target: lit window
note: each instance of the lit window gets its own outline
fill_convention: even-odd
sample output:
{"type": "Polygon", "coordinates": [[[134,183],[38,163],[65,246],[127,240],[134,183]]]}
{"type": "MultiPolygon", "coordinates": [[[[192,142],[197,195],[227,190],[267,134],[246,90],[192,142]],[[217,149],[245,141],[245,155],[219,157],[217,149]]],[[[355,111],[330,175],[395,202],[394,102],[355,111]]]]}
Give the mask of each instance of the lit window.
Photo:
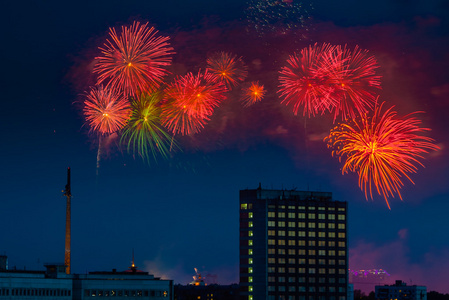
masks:
{"type": "Polygon", "coordinates": [[[248,236],[253,236],[253,231],[248,231],[248,236]]]}
{"type": "Polygon", "coordinates": [[[253,250],[251,249],[249,249],[248,252],[249,255],[253,255],[253,250]]]}
{"type": "Polygon", "coordinates": [[[325,260],[323,259],[319,259],[319,263],[320,265],[324,265],[325,264],[325,260]]]}
{"type": "Polygon", "coordinates": [[[308,216],[309,219],[315,219],[315,214],[313,213],[309,213],[308,216]]]}
{"type": "Polygon", "coordinates": [[[288,227],[293,227],[294,228],[296,224],[295,222],[288,222],[288,227]]]}
{"type": "Polygon", "coordinates": [[[305,241],[303,240],[299,240],[298,242],[298,246],[305,246],[305,241]]]}
{"type": "Polygon", "coordinates": [[[338,208],[338,211],[345,211],[345,208],[338,208]]]}
{"type": "Polygon", "coordinates": [[[291,246],[295,246],[296,242],[295,240],[288,240],[288,245],[291,246]]]}
{"type": "Polygon", "coordinates": [[[345,260],[338,260],[338,264],[341,265],[345,265],[345,260]]]}
{"type": "Polygon", "coordinates": [[[326,254],[326,250],[318,250],[318,255],[321,256],[325,256],[326,254]]]}
{"type": "Polygon", "coordinates": [[[250,222],[248,223],[249,227],[253,227],[253,222],[250,222]]]}
{"type": "Polygon", "coordinates": [[[314,250],[308,250],[308,254],[311,255],[316,255],[316,251],[314,250]]]}
{"type": "Polygon", "coordinates": [[[278,223],[278,227],[285,227],[285,222],[281,221],[279,222],[278,223]]]}
{"type": "Polygon", "coordinates": [[[315,268],[309,268],[309,274],[315,274],[315,268]]]}
{"type": "Polygon", "coordinates": [[[295,249],[288,249],[288,254],[291,255],[295,255],[295,249]]]}
{"type": "Polygon", "coordinates": [[[275,282],[275,277],[273,276],[269,276],[268,278],[268,282],[275,282]]]}
{"type": "Polygon", "coordinates": [[[268,239],[268,245],[275,245],[275,239],[268,239]]]}
{"type": "Polygon", "coordinates": [[[289,211],[290,210],[294,210],[295,208],[295,206],[288,206],[289,211]]]}
{"type": "Polygon", "coordinates": [[[285,218],[285,213],[283,212],[278,212],[278,218],[285,218]]]}
{"type": "Polygon", "coordinates": [[[301,219],[305,219],[305,213],[298,213],[298,218],[301,219]]]}
{"type": "Polygon", "coordinates": [[[248,280],[248,282],[253,282],[253,277],[249,277],[248,280]]]}
{"type": "Polygon", "coordinates": [[[298,231],[298,237],[305,237],[306,236],[305,231],[298,231]]]}
{"type": "Polygon", "coordinates": [[[315,246],[316,245],[315,241],[309,241],[308,244],[310,246],[315,246]]]}
{"type": "Polygon", "coordinates": [[[305,228],[305,222],[298,222],[298,227],[301,228],[305,228]]]}
{"type": "Polygon", "coordinates": [[[248,215],[249,218],[253,218],[253,213],[251,212],[249,212],[248,215]]]}
{"type": "Polygon", "coordinates": [[[316,224],[311,222],[312,223],[308,223],[308,227],[311,228],[316,228],[316,224]]]}
{"type": "Polygon", "coordinates": [[[253,268],[251,267],[248,268],[248,273],[253,273],[253,268]]]}
{"type": "Polygon", "coordinates": [[[318,235],[318,237],[320,237],[324,238],[325,236],[325,232],[319,232],[318,235]]]}
{"type": "Polygon", "coordinates": [[[309,259],[308,262],[310,264],[314,264],[312,265],[316,264],[316,260],[314,259],[309,259]]]}
{"type": "Polygon", "coordinates": [[[325,219],[325,214],[318,214],[318,219],[323,220],[325,219]]]}
{"type": "Polygon", "coordinates": [[[285,231],[281,230],[283,231],[278,231],[278,236],[285,236],[285,231]]]}
{"type": "Polygon", "coordinates": [[[295,268],[290,268],[292,267],[288,268],[288,272],[291,273],[295,273],[296,269],[295,271],[295,268]]]}
{"type": "Polygon", "coordinates": [[[328,244],[329,247],[335,247],[335,242],[333,241],[329,241],[328,244]]]}
{"type": "Polygon", "coordinates": [[[333,268],[329,268],[328,272],[329,270],[329,274],[335,274],[335,269],[333,268]]]}
{"type": "Polygon", "coordinates": [[[338,229],[345,229],[345,224],[341,223],[338,224],[338,229]]]}
{"type": "Polygon", "coordinates": [[[309,232],[308,235],[310,237],[315,237],[316,235],[316,233],[314,232],[309,232]]]}
{"type": "Polygon", "coordinates": [[[338,233],[338,237],[341,238],[345,238],[345,233],[338,233]]]}
{"type": "Polygon", "coordinates": [[[294,231],[289,231],[288,234],[288,236],[293,237],[297,236],[296,235],[296,232],[294,231]]]}
{"type": "Polygon", "coordinates": [[[285,264],[285,258],[279,258],[278,261],[279,264],[285,264]]]}
{"type": "Polygon", "coordinates": [[[325,274],[325,268],[319,268],[319,274],[325,274]]]}
{"type": "Polygon", "coordinates": [[[253,286],[249,286],[249,290],[248,288],[249,292],[251,292],[253,291],[253,286]]]}
{"type": "Polygon", "coordinates": [[[285,240],[278,240],[278,245],[285,245],[285,240]]]}
{"type": "Polygon", "coordinates": [[[292,212],[290,212],[289,214],[288,212],[288,217],[291,218],[296,218],[296,214],[292,212]]]}
{"type": "Polygon", "coordinates": [[[285,255],[285,249],[278,249],[278,254],[281,255],[285,255]]]}
{"type": "Polygon", "coordinates": [[[338,220],[345,220],[345,215],[338,215],[338,220]]]}
{"type": "Polygon", "coordinates": [[[346,254],[346,252],[344,251],[338,251],[338,255],[341,256],[345,256],[346,254]]]}
{"type": "Polygon", "coordinates": [[[270,227],[274,227],[275,225],[275,221],[268,221],[268,226],[270,227]]]}
{"type": "Polygon", "coordinates": [[[275,230],[268,230],[268,236],[275,236],[275,230]]]}
{"type": "Polygon", "coordinates": [[[285,273],[285,268],[283,267],[279,267],[278,270],[279,273],[285,273]]]}
{"type": "Polygon", "coordinates": [[[330,238],[335,238],[335,232],[329,232],[328,235],[330,238]]]}
{"type": "Polygon", "coordinates": [[[335,251],[333,250],[329,250],[329,256],[335,256],[335,251]]]}
{"type": "Polygon", "coordinates": [[[325,207],[318,207],[318,210],[325,210],[325,207]]]}
{"type": "Polygon", "coordinates": [[[278,280],[278,282],[285,282],[285,277],[279,277],[278,280]]]}
{"type": "Polygon", "coordinates": [[[251,295],[249,295],[248,298],[248,300],[253,300],[253,296],[251,295]]]}
{"type": "Polygon", "coordinates": [[[298,263],[301,264],[305,264],[306,263],[306,259],[302,258],[300,258],[299,260],[298,258],[298,263]]]}
{"type": "Polygon", "coordinates": [[[329,229],[334,229],[335,228],[335,224],[333,223],[329,223],[328,226],[329,229]]]}
{"type": "Polygon", "coordinates": [[[298,255],[305,255],[306,254],[306,250],[304,249],[299,249],[298,251],[298,255]]]}
{"type": "Polygon", "coordinates": [[[335,214],[329,214],[328,217],[329,220],[335,220],[335,214]]]}
{"type": "Polygon", "coordinates": [[[298,268],[298,273],[305,273],[305,268],[298,268]]]}
{"type": "Polygon", "coordinates": [[[268,250],[268,254],[275,254],[275,249],[273,248],[269,248],[268,250]]]}
{"type": "Polygon", "coordinates": [[[292,258],[289,258],[288,261],[289,264],[295,264],[296,263],[296,259],[292,258]]]}
{"type": "Polygon", "coordinates": [[[325,228],[325,223],[318,223],[318,228],[322,229],[325,228]]]}
{"type": "Polygon", "coordinates": [[[246,210],[247,208],[247,204],[245,203],[243,204],[241,204],[241,208],[242,210],[246,210]]]}
{"type": "Polygon", "coordinates": [[[253,264],[253,259],[251,258],[249,258],[248,262],[250,263],[248,264],[253,264]]]}
{"type": "Polygon", "coordinates": [[[338,242],[338,246],[341,247],[345,247],[345,242],[338,242]]]}
{"type": "Polygon", "coordinates": [[[339,269],[339,274],[346,274],[346,270],[344,269],[339,269]]]}
{"type": "Polygon", "coordinates": [[[253,245],[253,240],[248,240],[248,245],[251,246],[253,245]]]}
{"type": "Polygon", "coordinates": [[[270,264],[274,264],[275,262],[275,258],[268,258],[268,263],[270,264]]]}
{"type": "Polygon", "coordinates": [[[269,273],[275,273],[275,267],[268,267],[267,270],[269,273]]]}
{"type": "Polygon", "coordinates": [[[274,218],[275,216],[275,212],[268,212],[268,217],[270,218],[274,218]]]}

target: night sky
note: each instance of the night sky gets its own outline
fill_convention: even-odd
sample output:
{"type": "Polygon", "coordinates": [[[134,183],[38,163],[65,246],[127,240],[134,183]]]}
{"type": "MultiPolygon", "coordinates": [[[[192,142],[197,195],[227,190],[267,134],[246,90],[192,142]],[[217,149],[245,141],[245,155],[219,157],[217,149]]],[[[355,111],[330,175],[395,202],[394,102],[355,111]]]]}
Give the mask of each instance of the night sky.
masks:
{"type": "MultiPolygon", "coordinates": [[[[0,76],[1,87],[0,208],[0,254],[8,255],[10,268],[42,269],[44,263],[64,261],[65,199],[62,194],[66,181],[66,168],[72,168],[72,272],[124,270],[130,266],[133,248],[137,267],[157,276],[183,284],[190,282],[195,268],[211,280],[221,284],[238,283],[238,196],[241,189],[254,189],[261,183],[264,188],[330,191],[334,199],[349,201],[348,229],[350,269],[385,269],[391,276],[387,283],[400,279],[409,284],[425,285],[431,290],[449,293],[447,282],[449,266],[449,167],[447,150],[449,125],[449,6],[447,1],[407,1],[403,0],[355,1],[314,1],[306,38],[301,40],[293,35],[260,37],[245,30],[245,2],[234,0],[222,1],[10,1],[2,1],[0,20],[2,30],[1,55],[3,64],[0,76]],[[91,73],[95,57],[105,40],[109,28],[132,24],[134,20],[148,22],[169,38],[175,52],[170,72],[177,76],[205,68],[207,55],[215,51],[229,51],[241,56],[249,67],[249,80],[259,80],[268,91],[264,101],[244,109],[232,91],[201,133],[179,139],[182,150],[168,159],[159,158],[147,164],[117,146],[117,139],[112,138],[104,149],[98,176],[95,171],[98,142],[84,123],[80,101],[84,92],[95,83],[91,73]],[[404,181],[403,200],[390,199],[391,211],[381,196],[367,202],[354,174],[341,175],[341,165],[322,141],[333,125],[330,114],[305,120],[302,115],[294,116],[290,109],[281,104],[277,92],[279,71],[291,54],[316,42],[353,46],[358,45],[376,57],[382,77],[380,100],[394,106],[401,116],[418,111],[424,126],[432,129],[428,134],[441,149],[425,155],[417,174],[412,174],[415,185],[404,181]]],[[[374,284],[356,284],[355,288],[372,291],[374,284]]]]}

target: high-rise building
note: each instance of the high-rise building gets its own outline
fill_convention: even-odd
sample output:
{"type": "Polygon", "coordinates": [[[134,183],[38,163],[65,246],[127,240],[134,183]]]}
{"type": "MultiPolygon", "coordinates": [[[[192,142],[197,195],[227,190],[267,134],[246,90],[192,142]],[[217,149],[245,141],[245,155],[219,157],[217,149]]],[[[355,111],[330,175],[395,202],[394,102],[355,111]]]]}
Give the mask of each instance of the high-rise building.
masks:
{"type": "Polygon", "coordinates": [[[416,286],[418,285],[407,286],[407,284],[401,280],[396,280],[395,284],[391,285],[375,286],[375,299],[382,300],[394,299],[397,300],[427,300],[427,290],[426,286],[416,286]]]}
{"type": "Polygon", "coordinates": [[[240,190],[240,299],[251,300],[279,299],[304,300],[347,300],[348,271],[347,234],[347,202],[332,200],[332,192],[319,192],[288,190],[274,190],[262,189],[260,185],[257,189],[240,190]]]}

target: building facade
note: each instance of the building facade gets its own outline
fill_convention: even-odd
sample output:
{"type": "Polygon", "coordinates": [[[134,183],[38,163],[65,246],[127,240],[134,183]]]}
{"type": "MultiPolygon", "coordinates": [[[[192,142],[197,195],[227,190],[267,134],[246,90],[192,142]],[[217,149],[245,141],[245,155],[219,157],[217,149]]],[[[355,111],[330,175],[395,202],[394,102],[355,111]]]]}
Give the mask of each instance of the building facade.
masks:
{"type": "Polygon", "coordinates": [[[173,280],[161,280],[146,272],[139,271],[135,268],[122,272],[118,272],[114,270],[111,272],[91,272],[87,274],[66,274],[64,265],[51,264],[46,266],[46,271],[6,270],[0,271],[0,300],[4,300],[8,299],[15,300],[35,299],[42,300],[52,299],[73,300],[94,299],[114,297],[114,299],[164,299],[173,300],[173,280]]]}
{"type": "Polygon", "coordinates": [[[375,299],[380,300],[392,300],[390,299],[399,300],[427,300],[427,290],[425,286],[419,286],[415,285],[411,286],[407,286],[405,283],[400,280],[396,280],[395,284],[391,285],[375,286],[375,299]]]}
{"type": "Polygon", "coordinates": [[[240,299],[251,300],[279,299],[302,300],[347,300],[348,271],[347,234],[347,202],[332,200],[332,193],[289,190],[272,190],[262,189],[260,185],[258,189],[240,190],[240,299]]]}

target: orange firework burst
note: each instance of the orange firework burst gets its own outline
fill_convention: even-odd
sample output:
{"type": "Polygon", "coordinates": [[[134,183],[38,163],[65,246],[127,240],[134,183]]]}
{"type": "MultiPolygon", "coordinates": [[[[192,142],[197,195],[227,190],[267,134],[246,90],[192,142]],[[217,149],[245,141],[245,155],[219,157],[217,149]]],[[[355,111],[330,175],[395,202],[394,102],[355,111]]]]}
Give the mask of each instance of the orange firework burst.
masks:
{"type": "Polygon", "coordinates": [[[334,121],[340,113],[343,119],[350,118],[354,118],[357,114],[362,114],[374,108],[377,97],[377,93],[380,88],[380,82],[381,76],[376,75],[376,71],[379,67],[374,56],[369,56],[367,50],[360,50],[357,45],[353,51],[351,51],[345,47],[337,46],[333,51],[325,53],[325,59],[322,60],[322,71],[326,77],[327,85],[332,88],[332,92],[330,96],[333,110],[334,108],[334,121]]]}
{"type": "Polygon", "coordinates": [[[118,91],[100,86],[92,88],[90,92],[86,94],[86,98],[84,102],[84,107],[83,111],[87,122],[91,128],[91,130],[102,134],[109,134],[117,131],[124,127],[130,115],[130,105],[118,91]]]}
{"type": "Polygon", "coordinates": [[[98,74],[98,84],[105,82],[108,86],[125,93],[126,96],[135,96],[148,91],[160,84],[162,77],[169,72],[163,68],[171,64],[171,56],[173,48],[169,46],[168,37],[157,36],[158,31],[153,28],[146,27],[148,23],[142,25],[138,22],[134,22],[130,27],[122,26],[122,30],[120,35],[117,34],[114,28],[110,28],[110,38],[101,49],[103,56],[97,57],[98,62],[94,68],[94,72],[98,74]]]}
{"type": "Polygon", "coordinates": [[[236,86],[246,78],[247,74],[247,68],[242,59],[243,58],[237,58],[237,56],[229,53],[223,52],[217,52],[212,55],[207,61],[208,66],[207,70],[216,75],[221,80],[225,82],[227,88],[231,89],[236,86]]]}
{"type": "Polygon", "coordinates": [[[288,106],[292,106],[295,116],[302,107],[303,109],[303,115],[313,116],[319,112],[323,113],[332,106],[330,96],[332,87],[328,85],[327,79],[325,76],[325,71],[322,67],[324,64],[323,60],[331,53],[335,51],[335,47],[325,43],[321,46],[314,45],[301,50],[299,54],[294,54],[287,60],[288,66],[282,68],[279,79],[280,83],[280,87],[279,91],[280,95],[283,99],[281,103],[285,103],[288,106]]]}
{"type": "Polygon", "coordinates": [[[223,82],[217,81],[215,76],[207,71],[204,73],[199,72],[197,76],[190,73],[184,76],[176,78],[174,82],[166,90],[165,104],[162,111],[162,124],[175,134],[178,133],[184,135],[198,132],[210,118],[214,110],[225,97],[226,88],[223,82]]]}
{"type": "Polygon", "coordinates": [[[251,82],[250,86],[243,89],[243,95],[242,100],[244,107],[248,107],[261,100],[264,96],[266,92],[263,85],[260,85],[259,82],[251,82]]]}
{"type": "Polygon", "coordinates": [[[341,173],[356,172],[359,177],[358,185],[365,193],[368,200],[368,191],[371,198],[374,187],[379,195],[383,196],[389,208],[388,197],[398,194],[401,199],[400,189],[403,185],[402,178],[406,178],[414,184],[408,173],[416,173],[418,164],[423,166],[419,159],[423,158],[422,154],[426,153],[430,150],[436,150],[440,148],[433,143],[433,139],[417,134],[430,130],[426,128],[420,128],[421,121],[417,119],[410,114],[402,118],[396,118],[397,113],[390,108],[385,113],[381,114],[383,104],[375,107],[373,117],[362,117],[361,121],[354,120],[349,124],[342,124],[335,127],[327,138],[328,147],[334,149],[332,153],[345,160],[341,173]]]}

